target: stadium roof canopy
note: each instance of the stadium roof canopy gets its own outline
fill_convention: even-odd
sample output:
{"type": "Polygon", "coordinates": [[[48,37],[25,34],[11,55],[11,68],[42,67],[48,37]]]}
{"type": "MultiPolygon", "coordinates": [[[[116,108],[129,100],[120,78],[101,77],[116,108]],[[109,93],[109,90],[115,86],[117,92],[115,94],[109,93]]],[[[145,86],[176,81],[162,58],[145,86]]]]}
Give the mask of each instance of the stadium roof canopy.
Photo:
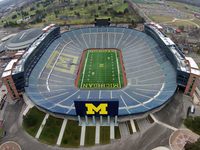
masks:
{"type": "Polygon", "coordinates": [[[22,31],[15,36],[10,39],[6,42],[6,46],[8,50],[16,50],[25,49],[31,45],[29,44],[32,44],[38,37],[42,35],[42,30],[40,29],[30,29],[22,31]]]}

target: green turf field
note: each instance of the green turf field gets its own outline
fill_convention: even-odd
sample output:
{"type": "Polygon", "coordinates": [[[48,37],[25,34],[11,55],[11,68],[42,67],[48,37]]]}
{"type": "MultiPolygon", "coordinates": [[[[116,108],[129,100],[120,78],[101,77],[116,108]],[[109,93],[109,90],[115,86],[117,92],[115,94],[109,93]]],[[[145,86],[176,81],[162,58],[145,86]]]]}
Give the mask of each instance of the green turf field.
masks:
{"type": "Polygon", "coordinates": [[[120,56],[120,51],[116,49],[95,49],[91,50],[89,49],[84,52],[82,60],[83,61],[80,66],[79,71],[80,69],[80,73],[78,76],[78,87],[82,89],[118,89],[123,87],[124,85],[122,66],[123,64],[121,63],[120,56]]]}

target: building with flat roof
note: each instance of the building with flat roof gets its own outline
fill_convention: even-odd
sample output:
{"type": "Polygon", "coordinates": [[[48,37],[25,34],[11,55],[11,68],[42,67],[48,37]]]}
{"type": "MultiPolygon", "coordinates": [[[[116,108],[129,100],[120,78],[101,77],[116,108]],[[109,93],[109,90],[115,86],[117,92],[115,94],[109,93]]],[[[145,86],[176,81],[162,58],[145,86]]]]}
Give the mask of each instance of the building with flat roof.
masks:
{"type": "Polygon", "coordinates": [[[7,88],[8,92],[13,100],[18,100],[24,91],[24,90],[26,79],[27,74],[29,74],[31,70],[28,70],[35,66],[31,63],[36,63],[39,58],[38,54],[39,55],[42,55],[45,48],[50,42],[42,42],[49,34],[52,30],[53,26],[52,24],[50,27],[44,29],[46,30],[36,29],[31,29],[23,31],[18,34],[14,37],[10,39],[6,46],[13,54],[13,58],[7,65],[2,75],[2,79],[7,88]],[[31,59],[26,59],[29,58],[31,59]],[[26,66],[28,65],[29,67],[26,66]]]}
{"type": "Polygon", "coordinates": [[[42,35],[43,31],[41,29],[33,28],[35,29],[30,29],[19,32],[19,33],[11,38],[6,42],[5,46],[8,50],[9,51],[15,51],[23,49],[25,50],[26,49],[38,38],[42,35]]]}

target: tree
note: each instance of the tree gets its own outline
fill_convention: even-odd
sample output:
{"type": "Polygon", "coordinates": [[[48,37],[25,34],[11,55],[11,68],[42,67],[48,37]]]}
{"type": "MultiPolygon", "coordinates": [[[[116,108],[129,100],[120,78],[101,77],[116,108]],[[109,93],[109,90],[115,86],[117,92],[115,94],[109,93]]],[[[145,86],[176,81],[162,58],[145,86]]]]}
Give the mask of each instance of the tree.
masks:
{"type": "Polygon", "coordinates": [[[108,12],[106,11],[104,11],[104,15],[108,15],[108,12]]]}
{"type": "Polygon", "coordinates": [[[194,143],[187,142],[185,146],[184,145],[185,150],[200,150],[200,139],[199,139],[194,143]]]}
{"type": "Polygon", "coordinates": [[[188,117],[188,118],[184,120],[184,125],[188,128],[192,130],[194,132],[200,135],[200,116],[196,116],[198,117],[188,117]]]}
{"type": "Polygon", "coordinates": [[[70,7],[71,12],[74,8],[72,7],[70,7]]]}
{"type": "Polygon", "coordinates": [[[133,28],[136,28],[137,26],[136,22],[133,20],[131,20],[131,24],[133,28]]]}
{"type": "Polygon", "coordinates": [[[129,9],[127,8],[124,9],[124,14],[128,14],[129,13],[129,9]]]}
{"type": "Polygon", "coordinates": [[[101,10],[102,9],[101,6],[98,6],[98,10],[101,10]]]}
{"type": "Polygon", "coordinates": [[[86,8],[88,5],[87,0],[84,5],[86,8]]]}
{"type": "Polygon", "coordinates": [[[75,11],[74,14],[78,17],[80,17],[80,13],[75,11]]]}
{"type": "Polygon", "coordinates": [[[15,15],[12,16],[12,19],[16,19],[17,17],[16,13],[15,15]]]}
{"type": "Polygon", "coordinates": [[[92,5],[93,3],[93,1],[89,1],[89,4],[92,5]]]}
{"type": "Polygon", "coordinates": [[[37,3],[36,6],[37,8],[40,7],[40,3],[37,3]]]}
{"type": "Polygon", "coordinates": [[[35,9],[35,7],[31,7],[30,10],[30,11],[34,11],[35,9]]]}
{"type": "Polygon", "coordinates": [[[184,31],[184,26],[182,25],[181,24],[178,28],[182,31],[184,31]]]}

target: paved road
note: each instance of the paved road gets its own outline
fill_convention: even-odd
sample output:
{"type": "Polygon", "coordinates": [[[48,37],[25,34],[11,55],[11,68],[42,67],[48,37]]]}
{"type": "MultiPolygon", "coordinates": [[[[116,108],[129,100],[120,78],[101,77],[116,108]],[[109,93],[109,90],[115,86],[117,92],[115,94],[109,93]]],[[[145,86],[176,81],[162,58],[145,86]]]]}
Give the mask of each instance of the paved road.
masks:
{"type": "Polygon", "coordinates": [[[181,126],[182,122],[182,119],[186,117],[186,110],[185,112],[186,105],[185,107],[183,99],[186,98],[181,95],[183,94],[176,94],[173,100],[166,105],[166,107],[165,107],[160,111],[156,113],[155,112],[155,116],[158,120],[175,127],[177,128],[181,126]],[[174,115],[175,114],[177,115],[174,115]]]}

